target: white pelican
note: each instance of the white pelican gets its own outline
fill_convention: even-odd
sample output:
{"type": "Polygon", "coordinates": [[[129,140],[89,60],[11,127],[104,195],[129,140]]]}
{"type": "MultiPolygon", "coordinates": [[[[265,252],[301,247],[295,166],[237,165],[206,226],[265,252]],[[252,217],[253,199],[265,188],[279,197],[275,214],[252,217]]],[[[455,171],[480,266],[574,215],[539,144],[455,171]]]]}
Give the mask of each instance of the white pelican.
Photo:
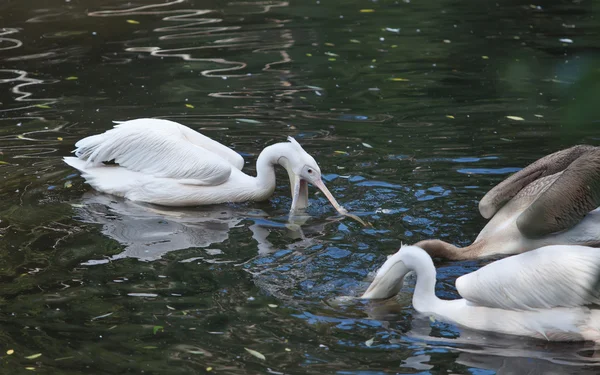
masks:
{"type": "Polygon", "coordinates": [[[542,158],[506,179],[488,192],[479,203],[479,210],[483,217],[491,219],[470,246],[459,248],[440,240],[427,240],[419,242],[415,245],[424,249],[432,256],[457,260],[477,258],[500,254],[517,254],[547,245],[568,244],[594,246],[600,245],[600,197],[600,148],[587,145],[580,145],[559,151],[542,158]]]}
{"type": "Polygon", "coordinates": [[[361,220],[340,206],[322,181],[320,169],[316,161],[290,136],[287,143],[279,143],[266,147],[260,154],[256,163],[257,177],[251,177],[240,171],[245,163],[241,155],[221,144],[183,125],[172,121],[159,119],[136,119],[119,123],[112,129],[100,134],[87,137],[76,143],[75,157],[65,157],[64,161],[81,172],[87,183],[98,191],[123,197],[131,200],[169,206],[189,206],[213,204],[228,202],[259,201],[269,199],[275,188],[275,165],[279,164],[287,170],[290,180],[292,192],[291,213],[308,207],[308,182],[320,189],[340,214],[353,217],[364,224],[361,220]],[[112,161],[116,164],[105,164],[112,161]]]}
{"type": "Polygon", "coordinates": [[[388,298],[397,294],[402,286],[403,277],[410,271],[415,271],[417,279],[412,300],[413,306],[418,312],[474,330],[530,337],[552,341],[581,341],[588,340],[600,342],[600,306],[593,306],[600,303],[600,252],[596,248],[574,245],[552,245],[493,262],[472,273],[459,277],[456,281],[456,287],[463,300],[441,300],[435,294],[436,270],[430,256],[422,249],[416,246],[405,246],[389,258],[378,271],[375,278],[362,297],[369,299],[388,298]]]}

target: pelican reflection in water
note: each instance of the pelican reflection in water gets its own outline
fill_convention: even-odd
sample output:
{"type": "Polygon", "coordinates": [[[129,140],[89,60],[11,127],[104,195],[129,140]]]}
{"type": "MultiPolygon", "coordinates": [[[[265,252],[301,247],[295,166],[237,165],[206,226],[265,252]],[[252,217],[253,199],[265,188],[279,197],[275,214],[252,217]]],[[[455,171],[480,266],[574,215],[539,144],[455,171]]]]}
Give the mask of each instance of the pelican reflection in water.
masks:
{"type": "Polygon", "coordinates": [[[269,227],[277,226],[287,228],[289,237],[308,241],[299,225],[286,223],[282,224],[266,220],[266,213],[259,210],[236,210],[226,205],[209,206],[195,209],[169,208],[141,203],[95,192],[85,193],[80,204],[73,204],[79,220],[86,223],[101,224],[103,234],[125,246],[123,252],[107,258],[87,261],[86,265],[100,264],[123,258],[134,258],[144,261],[151,261],[159,259],[170,252],[192,248],[204,248],[226,241],[229,237],[229,231],[239,226],[243,220],[255,220],[248,228],[252,231],[252,237],[257,243],[259,256],[276,251],[267,238],[270,232],[269,227]]]}

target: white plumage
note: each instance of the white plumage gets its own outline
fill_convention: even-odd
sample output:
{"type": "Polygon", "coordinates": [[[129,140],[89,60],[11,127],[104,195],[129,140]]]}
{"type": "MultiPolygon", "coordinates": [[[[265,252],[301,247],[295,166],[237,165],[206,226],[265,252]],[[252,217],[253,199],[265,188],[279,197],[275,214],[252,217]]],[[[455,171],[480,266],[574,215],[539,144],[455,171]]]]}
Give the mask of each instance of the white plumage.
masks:
{"type": "Polygon", "coordinates": [[[544,309],[555,307],[574,307],[590,304],[600,304],[600,292],[598,288],[600,280],[600,253],[599,249],[576,245],[568,246],[555,245],[542,248],[517,256],[505,258],[489,264],[474,272],[457,278],[456,287],[461,296],[476,305],[505,309],[522,310],[544,309]]]}
{"type": "Polygon", "coordinates": [[[230,176],[232,168],[242,169],[244,162],[243,158],[232,150],[185,126],[168,120],[152,119],[138,119],[125,122],[120,122],[112,129],[104,133],[85,138],[76,143],[75,156],[86,161],[86,167],[102,167],[104,162],[112,160],[120,166],[129,170],[158,177],[175,179],[187,184],[213,186],[226,182],[230,176]]]}
{"type": "Polygon", "coordinates": [[[463,299],[449,301],[440,299],[435,296],[436,271],[430,256],[421,248],[414,246],[404,246],[386,261],[365,293],[362,298],[388,298],[398,293],[405,275],[411,271],[416,272],[417,280],[413,297],[413,306],[418,311],[471,329],[537,338],[553,341],[572,341],[589,340],[600,342],[600,318],[598,286],[600,282],[600,252],[596,248],[570,245],[556,245],[541,248],[494,262],[474,272],[458,278],[456,283],[457,289],[463,299]]]}
{"type": "Polygon", "coordinates": [[[245,162],[239,154],[215,141],[183,125],[168,120],[152,119],[137,119],[118,123],[114,128],[103,133],[85,138],[76,143],[75,157],[65,157],[64,161],[81,172],[86,181],[96,190],[133,200],[170,206],[188,206],[234,202],[267,200],[275,189],[274,165],[281,165],[287,170],[292,186],[292,211],[306,208],[308,204],[308,182],[318,187],[341,214],[351,216],[339,205],[321,180],[321,172],[317,163],[293,138],[289,137],[289,142],[276,144],[266,147],[257,158],[257,177],[252,177],[240,172],[245,162]]]}

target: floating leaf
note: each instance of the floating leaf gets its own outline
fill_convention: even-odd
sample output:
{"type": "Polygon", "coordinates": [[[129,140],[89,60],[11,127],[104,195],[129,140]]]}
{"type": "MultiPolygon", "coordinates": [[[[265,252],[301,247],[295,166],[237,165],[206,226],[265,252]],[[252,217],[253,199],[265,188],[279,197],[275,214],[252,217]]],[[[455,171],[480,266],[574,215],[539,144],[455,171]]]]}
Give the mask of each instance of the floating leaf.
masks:
{"type": "Polygon", "coordinates": [[[349,154],[347,152],[343,151],[336,151],[338,150],[334,151],[334,153],[343,154],[349,154]]]}
{"type": "Polygon", "coordinates": [[[392,81],[400,82],[409,81],[409,79],[397,77],[396,77],[389,79],[392,81]]]}
{"type": "Polygon", "coordinates": [[[75,76],[70,76],[65,79],[69,81],[73,80],[77,80],[79,78],[75,76]]]}
{"type": "Polygon", "coordinates": [[[207,367],[206,370],[208,372],[212,371],[214,369],[211,367],[207,367]]]}
{"type": "Polygon", "coordinates": [[[359,44],[362,43],[358,40],[354,39],[350,39],[350,42],[353,43],[359,44]]]}
{"type": "Polygon", "coordinates": [[[193,108],[195,107],[191,104],[186,104],[184,105],[188,108],[193,108]]]}
{"type": "Polygon", "coordinates": [[[372,145],[366,143],[362,143],[363,146],[367,148],[373,148],[373,146],[370,146],[372,145]]]}
{"type": "Polygon", "coordinates": [[[482,56],[481,57],[481,58],[486,60],[490,58],[489,57],[484,55],[482,56]]]}
{"type": "Polygon", "coordinates": [[[570,44],[574,42],[573,41],[572,39],[565,38],[559,39],[560,43],[561,42],[570,44]]]}
{"type": "Polygon", "coordinates": [[[253,124],[257,124],[261,123],[261,122],[257,120],[241,118],[237,118],[236,121],[242,122],[245,123],[253,124]]]}
{"type": "Polygon", "coordinates": [[[335,44],[328,42],[324,43],[325,46],[330,46],[331,47],[335,46],[335,44]]]}
{"type": "Polygon", "coordinates": [[[94,317],[89,321],[92,321],[108,317],[114,314],[114,312],[110,312],[110,313],[105,314],[94,317]]]}
{"type": "Polygon", "coordinates": [[[251,349],[245,348],[246,351],[252,355],[262,360],[266,360],[266,357],[261,353],[257,351],[251,349]]]}
{"type": "Polygon", "coordinates": [[[60,361],[74,358],[74,356],[68,356],[66,357],[56,358],[55,361],[60,361]]]}
{"type": "Polygon", "coordinates": [[[534,116],[539,118],[543,118],[545,116],[538,114],[534,114],[534,116]]]}
{"type": "Polygon", "coordinates": [[[335,59],[337,58],[329,58],[328,61],[332,61],[332,62],[337,60],[335,59]]]}
{"type": "Polygon", "coordinates": [[[312,57],[313,55],[310,53],[306,53],[307,58],[308,57],[312,57]]]}
{"type": "Polygon", "coordinates": [[[176,309],[168,305],[165,306],[170,310],[176,310],[176,309]]]}
{"type": "Polygon", "coordinates": [[[25,367],[25,369],[31,371],[35,371],[35,367],[25,367]]]}
{"type": "Polygon", "coordinates": [[[70,188],[72,187],[72,183],[71,181],[67,181],[64,183],[64,187],[66,188],[70,188]]]}
{"type": "Polygon", "coordinates": [[[129,18],[126,22],[130,24],[138,24],[141,22],[134,20],[130,19],[129,18]]]}
{"type": "Polygon", "coordinates": [[[36,106],[36,107],[44,109],[48,109],[51,108],[47,105],[39,104],[34,106],[36,106]]]}
{"type": "Polygon", "coordinates": [[[365,342],[365,344],[367,347],[371,347],[373,345],[375,337],[374,339],[374,337],[370,339],[365,342]]]}
{"type": "Polygon", "coordinates": [[[451,43],[451,41],[447,39],[443,40],[443,42],[447,44],[451,43]]]}
{"type": "Polygon", "coordinates": [[[506,118],[516,121],[524,121],[524,118],[516,116],[506,116],[506,118]]]}
{"type": "Polygon", "coordinates": [[[164,327],[162,326],[154,326],[153,329],[153,334],[157,334],[157,332],[164,332],[164,327]]]}
{"type": "Polygon", "coordinates": [[[339,55],[331,52],[325,52],[324,54],[328,56],[339,57],[339,55]]]}
{"type": "Polygon", "coordinates": [[[10,163],[4,161],[0,161],[0,165],[9,165],[10,163]]]}
{"type": "Polygon", "coordinates": [[[28,356],[26,356],[25,359],[35,359],[43,355],[41,354],[43,353],[38,353],[28,356]]]}
{"type": "Polygon", "coordinates": [[[291,349],[289,348],[285,348],[285,351],[290,352],[291,352],[291,349]]]}
{"type": "Polygon", "coordinates": [[[358,12],[363,13],[372,13],[376,11],[373,9],[360,9],[360,11],[358,12]]]}
{"type": "Polygon", "coordinates": [[[63,138],[61,137],[57,137],[57,140],[62,141],[63,141],[63,138]]]}
{"type": "Polygon", "coordinates": [[[447,118],[451,119],[455,119],[455,117],[451,115],[446,115],[447,118]]]}
{"type": "Polygon", "coordinates": [[[268,304],[268,307],[273,308],[277,308],[278,306],[279,305],[272,304],[268,304]]]}
{"type": "Polygon", "coordinates": [[[10,350],[7,350],[6,354],[9,355],[10,355],[14,354],[14,350],[12,349],[8,349],[10,350]]]}

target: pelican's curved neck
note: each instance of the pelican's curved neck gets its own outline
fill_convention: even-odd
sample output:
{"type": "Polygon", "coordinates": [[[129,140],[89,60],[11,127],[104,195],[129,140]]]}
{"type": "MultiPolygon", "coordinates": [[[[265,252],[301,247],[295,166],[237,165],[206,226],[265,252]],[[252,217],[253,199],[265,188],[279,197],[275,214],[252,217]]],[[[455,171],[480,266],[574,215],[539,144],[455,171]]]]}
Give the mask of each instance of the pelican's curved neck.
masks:
{"type": "Polygon", "coordinates": [[[276,183],[274,166],[279,163],[279,159],[283,156],[288,148],[285,143],[276,143],[278,144],[271,145],[262,150],[258,158],[256,164],[257,175],[256,177],[257,185],[259,189],[272,192],[275,188],[276,183]]]}
{"type": "Polygon", "coordinates": [[[413,306],[418,312],[425,313],[431,312],[440,314],[443,311],[439,311],[440,304],[444,302],[435,295],[436,273],[436,269],[430,257],[425,258],[421,258],[419,262],[410,269],[417,273],[416,274],[417,279],[413,296],[413,306]]]}
{"type": "Polygon", "coordinates": [[[418,242],[418,243],[414,245],[419,247],[426,251],[431,257],[435,257],[444,258],[452,260],[460,260],[471,259],[478,256],[486,243],[483,241],[477,241],[469,246],[461,248],[440,240],[434,239],[436,240],[426,240],[418,242]]]}

